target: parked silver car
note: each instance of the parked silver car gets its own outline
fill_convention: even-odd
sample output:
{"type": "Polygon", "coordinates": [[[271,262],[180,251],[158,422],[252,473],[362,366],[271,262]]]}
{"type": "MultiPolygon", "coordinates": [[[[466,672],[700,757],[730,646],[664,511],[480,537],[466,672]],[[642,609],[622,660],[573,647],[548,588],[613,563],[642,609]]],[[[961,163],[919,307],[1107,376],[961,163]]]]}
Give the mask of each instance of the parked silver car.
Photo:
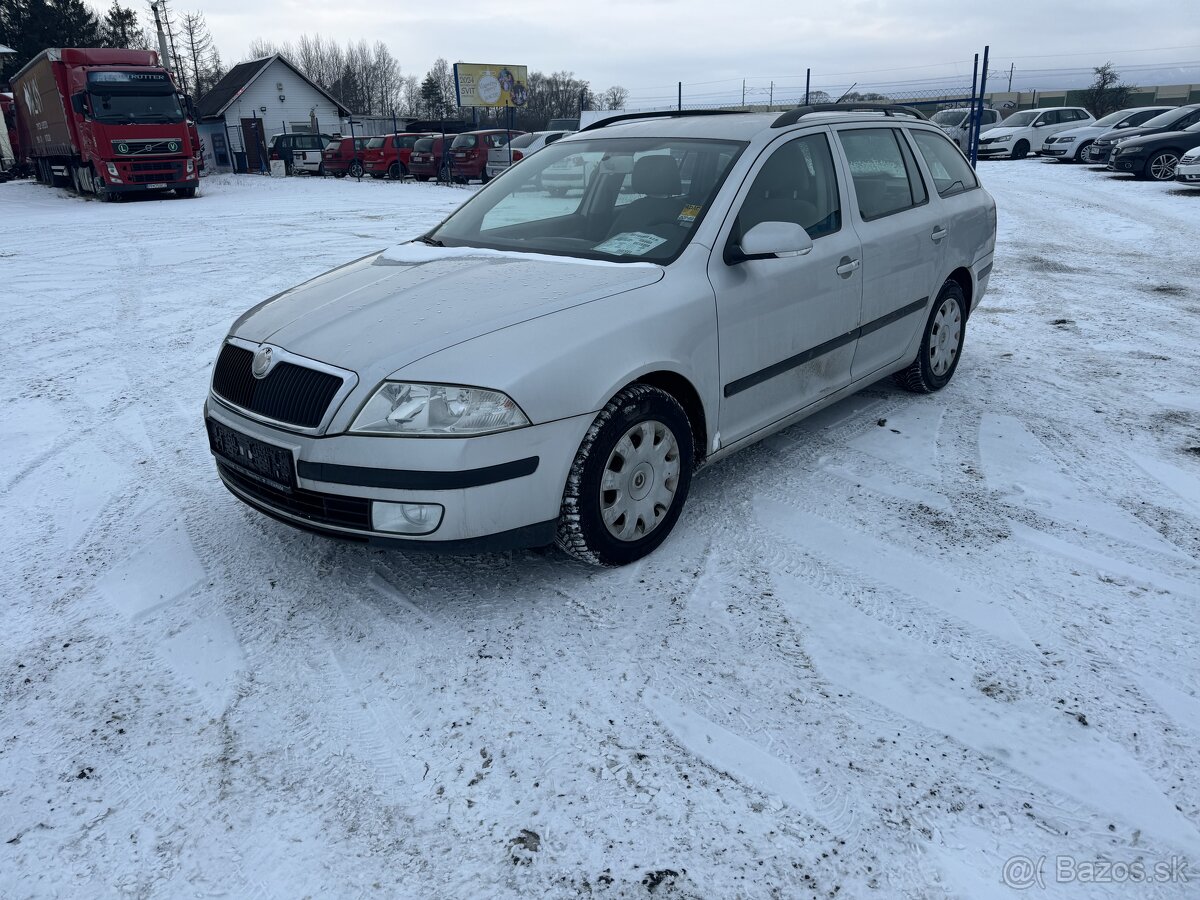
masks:
{"type": "Polygon", "coordinates": [[[1046,139],[1041,154],[1067,161],[1086,162],[1090,160],[1092,144],[1099,138],[1115,142],[1121,140],[1123,131],[1140,126],[1148,120],[1172,108],[1163,106],[1152,106],[1119,110],[1085,126],[1068,129],[1046,139]]]}
{"type": "MultiPolygon", "coordinates": [[[[972,109],[959,107],[940,111],[931,116],[931,121],[943,129],[948,135],[965,153],[970,152],[968,142],[972,109]]],[[[986,132],[1000,124],[1002,117],[999,110],[985,107],[980,114],[980,133],[986,132]]]]}
{"type": "Polygon", "coordinates": [[[219,475],[231,492],[252,507],[291,525],[350,540],[461,551],[551,544],[592,563],[619,566],[653,551],[680,518],[694,472],[890,374],[912,391],[935,391],[949,383],[961,358],[967,321],[989,285],[996,231],[996,207],[958,148],[937,128],[904,107],[854,112],[814,107],[776,115],[636,115],[596,125],[546,147],[481,190],[421,239],[350,263],[255,306],[235,322],[217,357],[204,415],[219,475]],[[581,196],[555,197],[540,188],[544,171],[576,156],[593,171],[581,196]]]}

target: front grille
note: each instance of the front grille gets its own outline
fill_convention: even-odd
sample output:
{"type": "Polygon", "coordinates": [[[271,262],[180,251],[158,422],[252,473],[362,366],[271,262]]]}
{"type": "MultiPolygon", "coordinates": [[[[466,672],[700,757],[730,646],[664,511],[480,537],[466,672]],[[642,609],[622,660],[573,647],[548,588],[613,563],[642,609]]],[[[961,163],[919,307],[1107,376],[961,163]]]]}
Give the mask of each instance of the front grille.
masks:
{"type": "Polygon", "coordinates": [[[331,402],[343,385],[342,377],[304,367],[288,362],[279,362],[263,379],[256,379],[252,373],[253,351],[233,344],[226,344],[216,363],[213,380],[213,392],[233,405],[273,420],[305,428],[315,428],[321,423],[331,402]]]}
{"type": "Polygon", "coordinates": [[[279,510],[315,523],[364,530],[371,530],[370,500],[321,493],[298,488],[287,492],[253,480],[218,462],[217,467],[223,479],[239,491],[273,509],[279,510]]]}
{"type": "Polygon", "coordinates": [[[131,173],[126,180],[131,183],[145,183],[182,181],[184,177],[184,163],[180,161],[159,160],[160,161],[135,162],[128,165],[131,173]]]}

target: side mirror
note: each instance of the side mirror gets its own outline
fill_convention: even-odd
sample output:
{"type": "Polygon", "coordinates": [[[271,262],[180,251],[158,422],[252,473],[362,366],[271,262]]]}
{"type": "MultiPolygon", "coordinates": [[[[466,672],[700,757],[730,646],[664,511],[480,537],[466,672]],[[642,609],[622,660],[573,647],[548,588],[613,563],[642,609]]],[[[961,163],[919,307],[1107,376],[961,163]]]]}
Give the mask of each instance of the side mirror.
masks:
{"type": "Polygon", "coordinates": [[[1031,127],[1038,128],[1042,127],[1048,123],[1040,120],[1033,123],[1031,127]]]}
{"type": "Polygon", "coordinates": [[[85,93],[77,93],[71,96],[71,105],[73,110],[80,115],[87,115],[85,93]]]}
{"type": "Polygon", "coordinates": [[[813,242],[803,227],[795,223],[773,221],[760,223],[750,229],[741,239],[739,249],[743,259],[758,259],[801,256],[810,253],[813,248],[813,242]]]}

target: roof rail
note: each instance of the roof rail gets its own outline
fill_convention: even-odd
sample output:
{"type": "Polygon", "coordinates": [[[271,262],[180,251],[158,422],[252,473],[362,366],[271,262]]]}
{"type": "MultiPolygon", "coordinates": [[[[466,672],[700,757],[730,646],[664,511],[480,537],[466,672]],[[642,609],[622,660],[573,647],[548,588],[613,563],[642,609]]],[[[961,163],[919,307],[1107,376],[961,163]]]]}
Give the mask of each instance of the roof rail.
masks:
{"type": "Polygon", "coordinates": [[[737,114],[738,111],[728,110],[668,110],[633,113],[626,113],[607,118],[601,119],[584,127],[580,131],[586,131],[598,129],[621,122],[646,119],[661,118],[672,118],[694,116],[705,116],[737,114]]]}
{"type": "Polygon", "coordinates": [[[779,128],[794,124],[805,116],[816,113],[851,112],[880,112],[889,117],[903,115],[924,120],[926,116],[914,107],[895,104],[871,103],[823,103],[797,107],[781,114],[772,124],[772,128],[779,128]]]}

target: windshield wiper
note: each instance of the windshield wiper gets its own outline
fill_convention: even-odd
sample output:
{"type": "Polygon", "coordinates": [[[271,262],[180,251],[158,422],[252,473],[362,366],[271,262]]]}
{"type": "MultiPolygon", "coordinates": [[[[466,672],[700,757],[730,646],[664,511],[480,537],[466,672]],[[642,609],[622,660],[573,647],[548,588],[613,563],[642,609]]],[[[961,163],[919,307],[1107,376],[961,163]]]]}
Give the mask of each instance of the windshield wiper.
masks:
{"type": "Polygon", "coordinates": [[[416,239],[417,240],[430,246],[441,247],[445,246],[442,241],[433,238],[427,235],[424,235],[416,239]]]}

